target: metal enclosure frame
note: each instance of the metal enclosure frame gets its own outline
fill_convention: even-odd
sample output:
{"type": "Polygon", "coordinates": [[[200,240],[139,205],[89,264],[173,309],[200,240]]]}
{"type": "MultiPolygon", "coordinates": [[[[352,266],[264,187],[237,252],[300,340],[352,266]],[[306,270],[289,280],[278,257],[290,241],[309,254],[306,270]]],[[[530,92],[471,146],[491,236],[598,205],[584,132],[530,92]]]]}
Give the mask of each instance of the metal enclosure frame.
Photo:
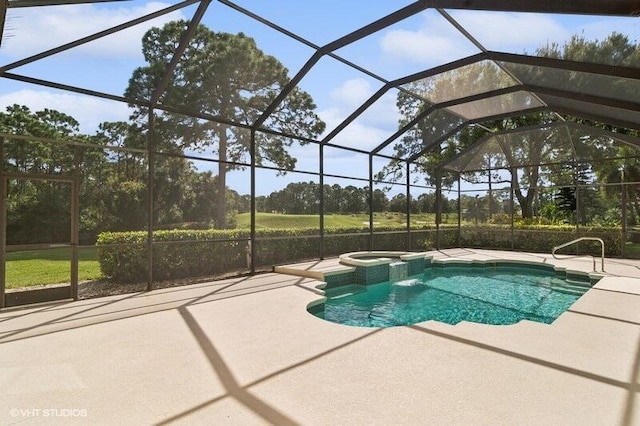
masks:
{"type": "MultiPolygon", "coordinates": [[[[640,82],[640,69],[491,51],[487,49],[447,13],[448,9],[553,13],[592,14],[607,16],[634,16],[638,14],[638,1],[618,0],[605,2],[593,0],[532,2],[525,0],[418,0],[321,47],[229,0],[217,0],[222,4],[312,49],[313,53],[254,122],[242,123],[207,113],[163,104],[162,97],[183,52],[210,5],[211,0],[184,0],[161,10],[0,67],[0,79],[7,79],[147,108],[148,118],[147,147],[139,151],[148,156],[147,184],[148,197],[147,240],[147,290],[153,289],[155,280],[153,271],[154,213],[153,185],[154,159],[157,155],[154,137],[154,112],[161,111],[175,113],[245,129],[250,132],[250,160],[251,218],[249,239],[251,259],[256,260],[256,170],[260,168],[256,161],[256,132],[279,135],[317,145],[319,166],[317,173],[311,173],[320,181],[319,258],[325,257],[324,184],[326,176],[367,182],[369,189],[369,249],[374,248],[374,220],[371,206],[375,179],[373,163],[374,157],[397,161],[405,171],[407,248],[411,249],[410,207],[412,182],[411,167],[424,155],[468,127],[499,119],[540,111],[571,115],[640,131],[640,121],[627,120],[542,101],[542,106],[476,118],[458,117],[463,121],[407,157],[394,157],[381,152],[431,115],[460,105],[524,91],[539,100],[547,95],[591,105],[597,109],[615,108],[636,113],[640,111],[640,102],[601,95],[584,93],[570,86],[563,90],[548,86],[517,81],[514,85],[459,97],[441,102],[430,102],[423,98],[425,107],[416,117],[370,151],[335,144],[334,138],[392,89],[420,98],[419,94],[412,93],[404,85],[484,61],[489,61],[504,70],[503,63],[532,67],[541,67],[640,82]],[[198,5],[159,83],[149,99],[141,100],[27,76],[12,72],[17,68],[63,52],[192,5],[198,5]],[[480,53],[391,81],[340,56],[338,50],[428,9],[435,9],[469,41],[479,49],[480,53]],[[380,82],[384,85],[320,140],[311,140],[265,128],[265,122],[308,73],[325,55],[380,82]],[[337,148],[367,156],[369,163],[369,179],[325,174],[325,147],[337,148]]],[[[79,215],[78,178],[66,178],[73,186],[72,264],[72,294],[77,299],[77,261],[79,215]]],[[[0,3],[0,24],[3,29],[7,8],[82,3],[73,0],[5,0],[0,3]]],[[[437,215],[441,213],[442,185],[436,183],[437,215]]],[[[1,261],[0,272],[4,272],[4,234],[0,240],[1,261]]],[[[436,221],[436,246],[440,246],[440,222],[436,221]]],[[[3,171],[0,177],[5,185],[8,174],[3,171]]],[[[248,272],[256,273],[256,265],[252,262],[248,272]]],[[[21,138],[26,136],[3,134],[2,137],[21,138]]],[[[513,220],[513,189],[511,189],[511,215],[513,220]]],[[[3,212],[0,216],[0,225],[7,223],[3,212]]],[[[67,141],[81,148],[83,143],[67,141]]],[[[4,279],[0,291],[4,297],[4,279]]],[[[24,178],[46,178],[34,176],[24,178]]]]}

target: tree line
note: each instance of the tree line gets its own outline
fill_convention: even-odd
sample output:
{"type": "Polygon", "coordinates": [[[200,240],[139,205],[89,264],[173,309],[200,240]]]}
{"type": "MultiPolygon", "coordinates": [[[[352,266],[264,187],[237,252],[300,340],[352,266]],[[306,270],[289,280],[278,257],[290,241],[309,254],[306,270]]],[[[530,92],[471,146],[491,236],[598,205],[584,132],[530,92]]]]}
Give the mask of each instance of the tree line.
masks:
{"type": "MultiPolygon", "coordinates": [[[[70,233],[71,183],[56,178],[76,176],[79,183],[80,215],[80,235],[83,243],[92,243],[101,231],[144,230],[148,223],[148,156],[142,149],[146,143],[143,133],[136,132],[134,124],[122,122],[104,122],[93,135],[80,134],[78,121],[66,114],[52,109],[32,111],[26,106],[12,105],[0,114],[0,127],[4,132],[34,136],[31,140],[5,138],[3,142],[4,170],[11,175],[25,177],[8,179],[7,198],[7,244],[68,242],[70,233]],[[64,143],[69,140],[81,142],[82,146],[64,143]],[[49,177],[55,180],[42,180],[37,177],[49,177]]],[[[251,197],[228,188],[219,193],[218,178],[211,170],[198,170],[187,158],[171,155],[156,155],[154,159],[153,188],[153,222],[156,229],[188,227],[216,227],[217,207],[222,201],[225,205],[225,227],[232,228],[236,225],[236,214],[250,212],[251,197]]],[[[319,185],[312,182],[293,183],[268,195],[256,197],[256,210],[260,212],[275,212],[291,214],[319,214],[319,185]]],[[[325,212],[339,214],[368,212],[368,187],[345,186],[324,185],[325,212]]],[[[402,211],[406,208],[405,196],[401,193],[389,199],[384,191],[376,189],[373,194],[373,211],[402,211]]],[[[430,193],[412,201],[412,211],[432,211],[436,197],[430,193]]]]}
{"type": "MultiPolygon", "coordinates": [[[[314,182],[289,183],[284,189],[273,192],[269,195],[256,197],[256,210],[260,212],[268,212],[290,214],[320,214],[320,185],[314,182]]],[[[325,214],[349,214],[368,213],[370,192],[368,186],[358,187],[351,185],[343,187],[337,184],[330,185],[324,184],[323,189],[323,210],[325,214]]],[[[403,193],[399,193],[390,197],[387,191],[380,189],[373,189],[371,204],[371,212],[394,212],[403,213],[407,211],[407,196],[403,193]]],[[[411,197],[409,203],[409,213],[435,213],[437,209],[436,193],[423,193],[416,197],[411,197]]],[[[443,213],[448,213],[457,210],[455,202],[442,197],[441,208],[443,213]]]]}

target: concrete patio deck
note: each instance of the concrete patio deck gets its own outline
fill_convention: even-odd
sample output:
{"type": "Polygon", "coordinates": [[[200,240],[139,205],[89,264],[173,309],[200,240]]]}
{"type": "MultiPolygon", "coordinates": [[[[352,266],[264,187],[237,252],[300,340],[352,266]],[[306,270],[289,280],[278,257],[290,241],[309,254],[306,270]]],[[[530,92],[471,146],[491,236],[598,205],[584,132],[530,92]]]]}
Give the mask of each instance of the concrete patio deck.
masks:
{"type": "MultiPolygon", "coordinates": [[[[273,273],[119,296],[0,311],[0,424],[194,424],[413,425],[418,424],[493,425],[640,425],[640,262],[608,258],[606,276],[551,325],[525,321],[509,326],[493,326],[463,322],[455,326],[430,321],[411,326],[380,329],[349,327],[327,322],[306,313],[305,306],[321,297],[317,279],[273,273]]],[[[518,259],[550,263],[576,270],[590,271],[593,265],[588,257],[559,261],[548,255],[463,249],[429,253],[437,257],[476,259],[518,259]]],[[[337,260],[297,264],[300,269],[332,270],[337,260]]]]}

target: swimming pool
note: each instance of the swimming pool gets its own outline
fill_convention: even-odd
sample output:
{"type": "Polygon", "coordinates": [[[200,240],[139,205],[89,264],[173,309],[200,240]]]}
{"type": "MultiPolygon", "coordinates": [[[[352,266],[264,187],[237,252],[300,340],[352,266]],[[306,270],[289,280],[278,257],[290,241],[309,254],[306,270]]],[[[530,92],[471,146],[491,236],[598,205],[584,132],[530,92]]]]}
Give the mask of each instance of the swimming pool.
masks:
{"type": "Polygon", "coordinates": [[[463,321],[501,325],[514,324],[524,319],[544,323],[551,323],[595,283],[586,275],[573,275],[568,278],[564,271],[557,272],[551,266],[539,265],[495,264],[490,265],[474,264],[451,264],[428,268],[424,272],[399,281],[390,281],[367,285],[346,285],[325,289],[326,301],[308,308],[309,312],[328,321],[349,325],[369,327],[386,327],[408,325],[430,320],[453,324],[463,321]]]}

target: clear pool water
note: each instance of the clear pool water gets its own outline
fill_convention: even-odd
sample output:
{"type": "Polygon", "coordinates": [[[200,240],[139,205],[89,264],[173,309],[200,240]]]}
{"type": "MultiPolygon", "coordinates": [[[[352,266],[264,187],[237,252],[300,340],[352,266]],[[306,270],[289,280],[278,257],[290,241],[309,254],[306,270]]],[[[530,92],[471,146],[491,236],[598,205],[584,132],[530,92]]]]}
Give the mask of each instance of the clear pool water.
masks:
{"type": "Polygon", "coordinates": [[[458,267],[430,268],[424,273],[401,281],[367,285],[348,285],[325,290],[327,298],[326,303],[309,308],[311,313],[326,320],[347,325],[371,327],[387,327],[413,324],[429,320],[434,320],[450,324],[456,324],[461,321],[503,325],[516,323],[524,319],[550,324],[592,286],[590,282],[570,281],[559,278],[552,269],[536,269],[528,267],[496,266],[491,267],[458,267]]]}

